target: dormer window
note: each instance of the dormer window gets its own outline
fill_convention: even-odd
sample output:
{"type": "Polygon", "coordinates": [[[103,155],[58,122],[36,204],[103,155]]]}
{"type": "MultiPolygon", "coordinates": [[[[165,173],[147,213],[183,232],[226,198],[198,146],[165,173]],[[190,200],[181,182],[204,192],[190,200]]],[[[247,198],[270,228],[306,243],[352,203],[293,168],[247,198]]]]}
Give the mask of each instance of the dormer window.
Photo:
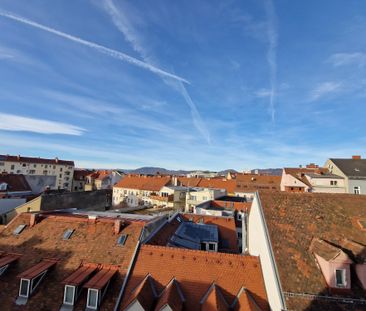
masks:
{"type": "Polygon", "coordinates": [[[341,288],[346,287],[346,270],[344,269],[336,269],[335,271],[336,287],[340,287],[341,288]]]}
{"type": "Polygon", "coordinates": [[[25,224],[22,224],[20,225],[15,229],[13,233],[14,235],[18,235],[24,230],[26,226],[25,224]]]}
{"type": "Polygon", "coordinates": [[[0,191],[6,191],[7,189],[7,183],[3,182],[4,183],[0,183],[0,191]]]}
{"type": "Polygon", "coordinates": [[[25,298],[29,298],[30,296],[35,290],[39,285],[43,279],[46,275],[50,268],[51,268],[58,262],[55,260],[49,260],[45,259],[39,263],[29,269],[18,275],[18,278],[20,278],[19,296],[25,298]]]}
{"type": "Polygon", "coordinates": [[[64,296],[63,303],[66,305],[74,305],[78,298],[82,290],[82,286],[90,277],[94,272],[96,270],[96,266],[92,265],[86,265],[82,266],[73,273],[62,282],[65,286],[64,287],[64,296]]]}
{"type": "Polygon", "coordinates": [[[117,271],[118,270],[114,268],[108,269],[106,268],[101,270],[90,279],[83,287],[88,288],[87,301],[87,308],[94,309],[92,310],[97,310],[99,307],[108,289],[111,280],[117,271]]]}

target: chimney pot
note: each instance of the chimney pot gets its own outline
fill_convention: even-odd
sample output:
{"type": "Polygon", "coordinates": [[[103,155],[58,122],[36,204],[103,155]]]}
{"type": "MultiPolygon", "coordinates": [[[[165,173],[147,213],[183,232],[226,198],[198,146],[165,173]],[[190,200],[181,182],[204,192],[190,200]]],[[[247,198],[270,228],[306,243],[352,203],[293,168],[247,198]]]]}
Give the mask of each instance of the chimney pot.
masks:
{"type": "Polygon", "coordinates": [[[123,223],[122,220],[118,219],[116,219],[114,223],[114,234],[117,234],[115,235],[119,234],[120,230],[121,231],[123,223]]]}
{"type": "Polygon", "coordinates": [[[30,217],[30,227],[33,227],[37,222],[38,218],[38,214],[36,213],[32,213],[30,217]]]}
{"type": "Polygon", "coordinates": [[[352,158],[354,160],[361,160],[361,156],[359,155],[353,155],[352,158]]]}

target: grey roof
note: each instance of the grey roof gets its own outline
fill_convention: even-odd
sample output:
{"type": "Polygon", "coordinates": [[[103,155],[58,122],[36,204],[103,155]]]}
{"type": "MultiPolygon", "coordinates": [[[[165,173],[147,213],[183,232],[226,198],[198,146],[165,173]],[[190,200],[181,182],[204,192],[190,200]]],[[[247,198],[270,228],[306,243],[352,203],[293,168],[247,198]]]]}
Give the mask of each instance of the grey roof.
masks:
{"type": "Polygon", "coordinates": [[[344,179],[344,177],[337,175],[328,173],[326,174],[321,174],[309,173],[305,173],[306,176],[310,176],[312,178],[325,178],[340,179],[344,179]]]}
{"type": "Polygon", "coordinates": [[[170,239],[169,244],[172,245],[192,249],[200,249],[201,245],[199,244],[202,242],[214,242],[219,243],[218,228],[216,225],[195,223],[191,222],[182,222],[178,228],[175,233],[170,239]]]}
{"type": "Polygon", "coordinates": [[[359,178],[366,177],[366,159],[329,159],[348,177],[357,177],[359,178]]]}

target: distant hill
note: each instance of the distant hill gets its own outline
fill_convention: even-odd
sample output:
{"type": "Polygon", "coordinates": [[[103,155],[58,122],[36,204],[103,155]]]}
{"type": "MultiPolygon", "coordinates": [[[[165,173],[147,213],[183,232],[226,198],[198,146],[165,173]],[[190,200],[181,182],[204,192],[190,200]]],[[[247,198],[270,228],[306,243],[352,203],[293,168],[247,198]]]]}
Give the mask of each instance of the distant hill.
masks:
{"type": "Polygon", "coordinates": [[[237,173],[239,172],[234,169],[225,169],[227,170],[220,171],[219,170],[218,175],[222,176],[226,176],[229,172],[233,173],[237,173]]]}
{"type": "Polygon", "coordinates": [[[165,175],[185,175],[192,171],[180,170],[171,170],[159,167],[142,167],[132,170],[121,170],[125,172],[125,173],[138,174],[155,175],[158,173],[165,175]]]}

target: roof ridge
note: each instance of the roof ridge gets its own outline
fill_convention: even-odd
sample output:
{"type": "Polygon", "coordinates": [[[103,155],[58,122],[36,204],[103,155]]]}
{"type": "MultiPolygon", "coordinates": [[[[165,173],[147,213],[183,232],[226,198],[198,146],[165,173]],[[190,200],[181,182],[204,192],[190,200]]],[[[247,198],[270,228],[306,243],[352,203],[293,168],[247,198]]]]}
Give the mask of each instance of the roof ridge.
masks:
{"type": "Polygon", "coordinates": [[[144,244],[140,247],[143,249],[149,250],[147,249],[156,250],[162,250],[180,253],[197,254],[198,254],[207,258],[208,257],[225,257],[230,258],[234,257],[238,259],[239,258],[247,260],[257,260],[258,256],[247,255],[235,254],[231,253],[213,252],[209,252],[200,250],[196,250],[183,248],[170,247],[158,245],[146,244],[144,244]]]}

